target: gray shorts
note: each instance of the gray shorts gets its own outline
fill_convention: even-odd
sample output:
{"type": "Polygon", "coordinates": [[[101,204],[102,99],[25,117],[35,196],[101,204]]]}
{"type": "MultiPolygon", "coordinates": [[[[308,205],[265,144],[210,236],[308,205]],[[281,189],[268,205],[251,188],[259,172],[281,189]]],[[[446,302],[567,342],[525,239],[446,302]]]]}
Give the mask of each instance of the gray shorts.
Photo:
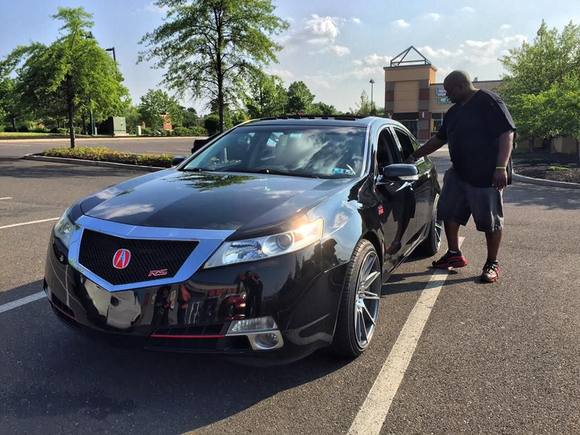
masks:
{"type": "Polygon", "coordinates": [[[455,170],[452,168],[446,171],[444,178],[444,182],[441,194],[438,204],[438,219],[445,221],[452,221],[465,226],[472,215],[478,231],[491,232],[503,229],[503,203],[502,192],[492,187],[475,187],[461,180],[455,170]]]}

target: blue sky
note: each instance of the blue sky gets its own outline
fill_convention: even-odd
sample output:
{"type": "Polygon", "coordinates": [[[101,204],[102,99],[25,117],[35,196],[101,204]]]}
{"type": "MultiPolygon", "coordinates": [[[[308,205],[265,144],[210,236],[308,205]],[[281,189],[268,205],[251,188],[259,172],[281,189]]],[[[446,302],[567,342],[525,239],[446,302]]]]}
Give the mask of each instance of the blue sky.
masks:
{"type": "MultiPolygon", "coordinates": [[[[268,67],[269,71],[280,75],[287,84],[295,80],[303,80],[321,100],[344,110],[354,106],[363,90],[369,92],[369,78],[375,79],[375,100],[380,104],[384,90],[382,67],[394,56],[412,44],[420,49],[438,69],[438,79],[442,80],[446,73],[457,68],[466,70],[481,80],[501,78],[502,70],[497,59],[509,49],[532,39],[543,18],[552,27],[562,28],[570,20],[580,24],[580,2],[576,0],[490,0],[484,1],[442,0],[438,2],[421,0],[394,1],[380,0],[274,0],[277,14],[290,22],[290,29],[278,38],[284,48],[279,54],[279,63],[268,67]]],[[[136,64],[141,36],[161,23],[164,13],[149,0],[0,0],[1,21],[0,30],[0,56],[4,56],[17,45],[37,41],[49,43],[57,37],[59,24],[50,18],[59,6],[82,6],[94,15],[94,33],[102,47],[115,46],[120,67],[134,102],[149,89],[159,87],[163,71],[152,69],[149,64],[136,64]]],[[[203,110],[203,102],[184,100],[184,104],[203,110]]]]}

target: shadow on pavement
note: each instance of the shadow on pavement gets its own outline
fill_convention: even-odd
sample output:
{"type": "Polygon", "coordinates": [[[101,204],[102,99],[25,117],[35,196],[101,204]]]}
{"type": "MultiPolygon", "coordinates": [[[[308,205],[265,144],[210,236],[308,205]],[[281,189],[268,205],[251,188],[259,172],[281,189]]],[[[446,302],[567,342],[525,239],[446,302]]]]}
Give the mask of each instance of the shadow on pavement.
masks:
{"type": "Polygon", "coordinates": [[[552,209],[580,210],[580,189],[575,189],[557,188],[553,187],[528,184],[515,184],[507,188],[504,198],[506,204],[518,206],[539,206],[552,209]]]}
{"type": "Polygon", "coordinates": [[[294,364],[284,366],[257,368],[233,364],[222,359],[184,354],[159,353],[121,349],[82,336],[59,322],[50,309],[45,299],[0,315],[0,357],[2,367],[0,374],[0,421],[17,421],[18,431],[26,431],[41,418],[51,417],[52,428],[46,428],[50,433],[60,426],[64,433],[84,426],[92,431],[107,430],[122,433],[180,433],[202,427],[234,415],[278,393],[325,376],[348,364],[347,360],[338,360],[328,352],[322,351],[294,364]]]}
{"type": "MultiPolygon", "coordinates": [[[[415,278],[423,276],[428,276],[433,274],[433,269],[426,269],[425,271],[416,273],[407,273],[393,274],[387,282],[383,284],[381,294],[383,296],[394,294],[419,291],[424,290],[426,283],[423,281],[417,281],[415,278]]],[[[445,282],[445,287],[449,287],[458,284],[469,282],[479,283],[479,276],[470,276],[460,275],[458,271],[451,270],[448,277],[445,282]]]]}
{"type": "Polygon", "coordinates": [[[146,174],[147,172],[119,169],[108,167],[80,166],[82,165],[37,162],[28,160],[0,158],[0,172],[3,177],[40,179],[70,177],[96,177],[105,175],[108,176],[123,176],[129,178],[135,177],[146,174]]]}

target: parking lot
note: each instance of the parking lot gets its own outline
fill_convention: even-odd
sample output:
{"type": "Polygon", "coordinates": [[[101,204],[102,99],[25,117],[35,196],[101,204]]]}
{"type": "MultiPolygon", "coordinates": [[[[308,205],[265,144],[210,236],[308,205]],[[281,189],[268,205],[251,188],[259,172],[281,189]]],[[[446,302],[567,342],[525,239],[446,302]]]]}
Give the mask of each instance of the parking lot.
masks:
{"type": "MultiPolygon", "coordinates": [[[[19,160],[18,156],[47,147],[42,141],[12,145],[0,144],[0,433],[181,433],[191,431],[204,433],[372,433],[377,426],[381,433],[580,433],[580,191],[521,184],[511,185],[506,194],[506,227],[500,258],[504,272],[499,284],[485,285],[476,282],[485,259],[484,237],[470,224],[464,233],[463,252],[472,263],[457,273],[434,277],[428,266],[433,259],[412,259],[401,266],[383,287],[380,321],[370,349],[355,361],[336,360],[329,352],[320,352],[289,366],[261,368],[241,366],[224,361],[188,355],[161,354],[124,350],[88,340],[58,322],[40,292],[50,229],[63,210],[77,198],[136,175],[133,171],[19,160]]],[[[117,144],[130,150],[187,152],[191,140],[173,139],[171,143],[152,139],[141,143],[117,144]]],[[[449,164],[445,151],[434,156],[441,170],[449,164]]]]}

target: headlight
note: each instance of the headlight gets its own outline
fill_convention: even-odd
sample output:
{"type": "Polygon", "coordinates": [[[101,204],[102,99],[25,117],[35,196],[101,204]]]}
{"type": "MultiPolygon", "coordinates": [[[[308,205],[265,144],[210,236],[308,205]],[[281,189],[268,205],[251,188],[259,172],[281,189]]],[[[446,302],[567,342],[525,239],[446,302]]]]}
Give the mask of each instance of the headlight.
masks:
{"type": "Polygon", "coordinates": [[[320,240],[323,232],[323,220],[319,219],[313,222],[301,225],[294,230],[278,234],[258,238],[225,242],[220,247],[210,258],[206,263],[205,268],[209,268],[238,263],[258,260],[285,254],[299,250],[320,240]]]}
{"type": "Polygon", "coordinates": [[[61,217],[57,223],[54,228],[54,235],[68,248],[70,241],[71,236],[75,227],[75,226],[68,217],[69,208],[67,209],[61,217]]]}

